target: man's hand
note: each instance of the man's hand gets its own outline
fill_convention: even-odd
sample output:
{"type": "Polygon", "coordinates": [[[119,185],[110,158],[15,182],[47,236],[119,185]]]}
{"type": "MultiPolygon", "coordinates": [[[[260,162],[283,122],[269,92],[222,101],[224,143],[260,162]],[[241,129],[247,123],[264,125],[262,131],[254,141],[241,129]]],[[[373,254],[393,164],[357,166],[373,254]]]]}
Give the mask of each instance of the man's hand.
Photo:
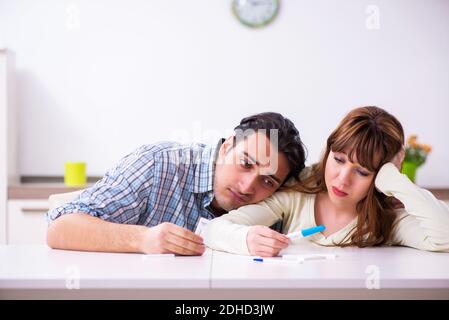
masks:
{"type": "Polygon", "coordinates": [[[166,222],[159,225],[147,229],[144,235],[142,244],[141,245],[141,251],[146,254],[157,253],[173,253],[179,255],[203,255],[205,248],[202,237],[201,237],[186,229],[171,223],[166,222]]]}
{"type": "Polygon", "coordinates": [[[251,255],[255,255],[265,257],[277,256],[282,249],[286,248],[289,244],[289,238],[284,235],[273,230],[268,227],[264,226],[252,226],[249,230],[246,238],[248,249],[251,255]]]}

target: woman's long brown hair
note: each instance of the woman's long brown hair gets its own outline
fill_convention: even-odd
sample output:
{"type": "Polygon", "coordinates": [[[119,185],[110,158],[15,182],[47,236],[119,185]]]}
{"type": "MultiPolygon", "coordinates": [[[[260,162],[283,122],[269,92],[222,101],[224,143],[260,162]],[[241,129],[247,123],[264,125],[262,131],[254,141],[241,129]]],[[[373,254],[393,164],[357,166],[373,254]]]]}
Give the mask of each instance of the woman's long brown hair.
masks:
{"type": "Polygon", "coordinates": [[[384,194],[376,190],[374,183],[378,171],[384,164],[388,162],[400,151],[404,144],[404,134],[402,126],[396,118],[381,108],[371,106],[355,108],[345,116],[338,126],[328,138],[325,151],[319,163],[312,166],[311,170],[307,176],[289,189],[305,193],[315,194],[327,191],[325,180],[325,166],[330,151],[346,153],[350,160],[354,163],[354,156],[360,165],[376,174],[366,196],[357,204],[356,208],[358,215],[357,223],[353,230],[341,242],[334,245],[345,246],[354,245],[360,247],[373,246],[385,244],[390,238],[395,218],[393,205],[384,194]]]}

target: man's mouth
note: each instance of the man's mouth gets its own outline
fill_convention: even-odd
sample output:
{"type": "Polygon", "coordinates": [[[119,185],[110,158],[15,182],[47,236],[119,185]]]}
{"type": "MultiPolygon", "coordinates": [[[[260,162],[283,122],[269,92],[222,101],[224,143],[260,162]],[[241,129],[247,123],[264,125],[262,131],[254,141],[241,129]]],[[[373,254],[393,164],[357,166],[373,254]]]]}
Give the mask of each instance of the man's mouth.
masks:
{"type": "Polygon", "coordinates": [[[243,195],[238,192],[235,191],[231,189],[229,189],[231,195],[233,199],[234,199],[238,202],[243,203],[247,203],[249,199],[248,198],[247,196],[243,195]]]}

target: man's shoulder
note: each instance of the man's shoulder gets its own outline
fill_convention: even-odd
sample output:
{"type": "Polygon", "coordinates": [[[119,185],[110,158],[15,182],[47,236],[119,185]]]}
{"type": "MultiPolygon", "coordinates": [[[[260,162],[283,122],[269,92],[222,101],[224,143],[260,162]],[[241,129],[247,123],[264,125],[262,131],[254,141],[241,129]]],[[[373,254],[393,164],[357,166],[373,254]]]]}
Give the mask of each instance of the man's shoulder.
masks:
{"type": "Polygon", "coordinates": [[[154,143],[141,145],[132,151],[129,155],[139,158],[141,157],[146,158],[154,158],[162,154],[166,154],[175,153],[179,152],[183,150],[188,150],[191,146],[172,141],[161,141],[154,143]]]}
{"type": "Polygon", "coordinates": [[[204,150],[209,149],[210,146],[200,143],[183,144],[178,142],[172,141],[162,141],[154,143],[142,145],[135,151],[143,155],[151,155],[156,158],[160,158],[162,157],[168,160],[176,158],[190,156],[188,157],[194,156],[198,154],[202,154],[204,150]]]}
{"type": "Polygon", "coordinates": [[[143,153],[151,153],[151,160],[153,167],[154,177],[158,180],[165,181],[170,180],[177,181],[178,184],[186,186],[191,191],[195,191],[202,190],[201,186],[206,183],[205,189],[209,190],[209,179],[204,180],[204,177],[213,176],[210,172],[214,154],[214,147],[200,143],[184,144],[171,141],[163,141],[156,143],[142,146],[141,149],[143,153]],[[195,188],[196,183],[201,185],[195,188]]]}
{"type": "Polygon", "coordinates": [[[188,167],[194,167],[204,163],[209,164],[213,156],[213,147],[205,144],[199,143],[184,144],[172,141],[163,141],[155,143],[143,145],[134,151],[133,155],[145,161],[149,161],[158,167],[165,170],[167,165],[173,169],[181,167],[185,168],[188,167]]]}
{"type": "Polygon", "coordinates": [[[138,148],[139,150],[156,154],[157,153],[161,153],[173,151],[175,152],[178,151],[190,150],[195,151],[200,151],[210,146],[200,143],[183,144],[178,142],[172,141],[160,141],[155,143],[149,144],[145,144],[138,148]]]}

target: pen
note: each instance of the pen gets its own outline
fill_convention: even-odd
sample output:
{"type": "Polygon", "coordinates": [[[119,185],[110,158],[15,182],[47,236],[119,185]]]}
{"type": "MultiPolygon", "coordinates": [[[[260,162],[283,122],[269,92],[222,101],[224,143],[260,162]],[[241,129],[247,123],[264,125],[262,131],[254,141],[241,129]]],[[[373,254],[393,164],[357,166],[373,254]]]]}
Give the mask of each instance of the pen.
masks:
{"type": "Polygon", "coordinates": [[[287,237],[291,239],[296,238],[301,238],[312,235],[313,234],[324,231],[325,230],[325,226],[323,225],[318,225],[320,226],[310,227],[312,228],[302,229],[302,230],[287,234],[287,237]]]}
{"type": "Polygon", "coordinates": [[[265,263],[286,264],[295,264],[302,263],[302,261],[298,260],[287,260],[272,258],[253,258],[253,260],[254,262],[265,263]]]}

